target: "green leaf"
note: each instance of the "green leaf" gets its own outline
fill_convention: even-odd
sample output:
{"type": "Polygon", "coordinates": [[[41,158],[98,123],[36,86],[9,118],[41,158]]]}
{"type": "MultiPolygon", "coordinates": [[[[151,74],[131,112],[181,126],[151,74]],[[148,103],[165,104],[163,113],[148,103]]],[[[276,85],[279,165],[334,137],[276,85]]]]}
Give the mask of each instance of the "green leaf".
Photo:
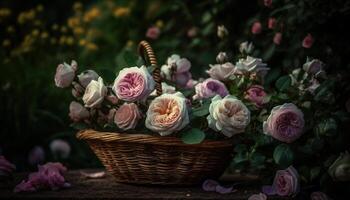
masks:
{"type": "Polygon", "coordinates": [[[202,142],[205,138],[205,133],[201,131],[202,130],[195,128],[193,128],[183,133],[181,138],[184,143],[187,144],[198,144],[202,142]]]}
{"type": "Polygon", "coordinates": [[[290,77],[286,75],[287,76],[283,76],[279,78],[276,82],[276,84],[275,84],[277,89],[280,91],[284,91],[290,87],[291,85],[291,79],[290,77]]]}
{"type": "Polygon", "coordinates": [[[244,144],[239,144],[234,147],[234,152],[239,153],[246,152],[247,150],[247,146],[244,144]]]}
{"type": "Polygon", "coordinates": [[[311,169],[310,172],[310,179],[311,181],[315,179],[320,173],[321,169],[320,167],[315,167],[311,169]]]}
{"type": "Polygon", "coordinates": [[[292,151],[288,145],[284,144],[281,144],[277,146],[274,151],[273,156],[275,163],[280,165],[284,167],[287,167],[292,164],[294,157],[294,155],[292,151]]]}
{"type": "Polygon", "coordinates": [[[259,169],[264,168],[264,162],[266,158],[263,154],[257,152],[253,153],[250,157],[250,162],[253,168],[257,168],[259,169]]]}
{"type": "Polygon", "coordinates": [[[72,123],[70,126],[77,130],[83,130],[89,128],[89,127],[86,123],[80,122],[76,122],[78,123],[72,123]]]}
{"type": "Polygon", "coordinates": [[[193,109],[193,112],[192,112],[194,116],[198,117],[202,117],[208,115],[209,113],[209,111],[210,101],[206,101],[198,108],[193,109]]]}
{"type": "Polygon", "coordinates": [[[316,125],[315,130],[316,134],[321,135],[332,136],[336,135],[337,131],[337,122],[332,118],[328,118],[317,124],[317,127],[316,125]]]}

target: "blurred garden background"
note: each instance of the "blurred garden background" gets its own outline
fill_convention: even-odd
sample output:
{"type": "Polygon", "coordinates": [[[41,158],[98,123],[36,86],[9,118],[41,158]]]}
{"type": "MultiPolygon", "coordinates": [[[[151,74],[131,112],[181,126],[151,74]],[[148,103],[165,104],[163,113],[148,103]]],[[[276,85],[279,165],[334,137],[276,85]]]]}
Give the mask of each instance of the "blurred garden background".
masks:
{"type": "MultiPolygon", "coordinates": [[[[345,0],[277,0],[269,1],[263,0],[243,1],[215,0],[193,1],[186,0],[170,1],[151,0],[147,1],[119,0],[50,1],[40,0],[35,1],[3,0],[0,4],[0,60],[1,64],[0,81],[0,152],[16,164],[18,170],[22,171],[35,168],[39,162],[58,160],[70,168],[89,168],[101,166],[96,158],[85,144],[75,139],[76,128],[69,126],[68,107],[73,98],[69,92],[55,88],[54,79],[55,70],[59,63],[77,60],[80,70],[92,68],[108,82],[112,83],[118,71],[124,67],[136,65],[138,58],[136,51],[138,42],[144,39],[148,40],[153,47],[160,64],[164,64],[168,56],[175,53],[188,58],[192,64],[191,72],[195,80],[204,76],[209,63],[215,63],[216,54],[225,50],[232,59],[238,55],[240,43],[248,41],[254,46],[252,55],[263,59],[271,69],[266,78],[265,87],[272,87],[276,79],[284,72],[289,72],[306,62],[307,56],[320,59],[326,64],[325,69],[329,75],[337,78],[341,84],[332,86],[337,90],[326,98],[338,100],[329,104],[345,110],[350,108],[349,89],[350,63],[348,59],[350,52],[350,32],[348,27],[350,19],[350,2],[345,0]]],[[[334,148],[344,148],[336,143],[334,148]]],[[[338,142],[345,138],[333,138],[338,142]]]]}

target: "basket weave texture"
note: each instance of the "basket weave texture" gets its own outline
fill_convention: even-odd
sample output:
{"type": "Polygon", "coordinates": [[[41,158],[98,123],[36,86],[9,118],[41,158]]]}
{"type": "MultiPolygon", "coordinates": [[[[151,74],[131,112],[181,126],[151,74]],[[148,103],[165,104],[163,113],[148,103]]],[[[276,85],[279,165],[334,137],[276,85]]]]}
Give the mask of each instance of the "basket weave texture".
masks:
{"type": "MultiPolygon", "coordinates": [[[[206,140],[199,144],[189,145],[182,142],[179,138],[171,137],[159,137],[143,134],[133,134],[101,132],[93,130],[83,130],[76,135],[78,139],[85,140],[109,172],[114,175],[118,182],[145,184],[178,185],[188,185],[197,184],[207,178],[216,178],[221,175],[229,163],[231,159],[232,146],[231,141],[214,141],[206,140]]],[[[161,79],[160,72],[154,52],[149,43],[145,41],[141,41],[138,49],[140,56],[154,68],[152,74],[156,84],[155,89],[158,96],[162,94],[161,79]]]]}
{"type": "Polygon", "coordinates": [[[144,184],[179,185],[188,185],[197,184],[208,178],[216,178],[220,176],[227,166],[231,158],[232,144],[228,141],[212,141],[206,140],[200,144],[192,145],[184,144],[180,139],[173,137],[160,137],[142,134],[130,134],[116,133],[100,132],[92,130],[85,130],[77,134],[78,138],[86,141],[97,156],[109,172],[115,177],[117,182],[144,184]]]}

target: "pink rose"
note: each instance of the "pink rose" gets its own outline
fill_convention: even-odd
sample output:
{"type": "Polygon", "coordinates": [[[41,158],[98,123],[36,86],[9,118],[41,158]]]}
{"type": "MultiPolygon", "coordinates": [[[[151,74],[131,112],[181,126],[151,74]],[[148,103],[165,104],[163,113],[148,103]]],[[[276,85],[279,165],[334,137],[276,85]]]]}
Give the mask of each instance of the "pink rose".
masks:
{"type": "Polygon", "coordinates": [[[196,94],[193,97],[194,100],[198,100],[210,98],[218,94],[219,95],[222,97],[224,97],[228,95],[229,93],[225,85],[221,82],[215,79],[209,78],[200,83],[199,83],[195,86],[195,90],[196,94]]]}
{"type": "Polygon", "coordinates": [[[117,77],[114,82],[113,89],[118,98],[122,100],[131,102],[141,100],[145,100],[150,94],[154,89],[155,83],[152,77],[145,66],[139,67],[141,68],[135,67],[125,68],[119,72],[117,77]]]}
{"type": "Polygon", "coordinates": [[[191,27],[189,30],[188,28],[187,35],[190,39],[191,38],[195,37],[198,33],[198,28],[196,27],[191,27]]]}
{"type": "Polygon", "coordinates": [[[193,79],[190,79],[187,83],[185,88],[189,89],[193,89],[198,83],[198,81],[193,79]]]}
{"type": "Polygon", "coordinates": [[[68,187],[71,185],[70,184],[66,182],[64,176],[63,178],[63,174],[68,170],[60,163],[47,163],[47,164],[40,166],[39,164],[38,168],[38,172],[31,173],[29,176],[27,180],[23,180],[22,182],[15,187],[14,192],[18,193],[19,192],[33,192],[42,189],[47,189],[56,190],[62,188],[68,187]]]}
{"type": "Polygon", "coordinates": [[[267,96],[266,92],[265,92],[263,87],[259,85],[252,85],[246,92],[245,99],[246,99],[252,102],[259,108],[260,108],[266,103],[265,100],[266,96],[267,96]]]}
{"type": "Polygon", "coordinates": [[[272,7],[272,0],[264,0],[264,5],[267,7],[272,7]]]}
{"type": "Polygon", "coordinates": [[[174,94],[163,94],[155,98],[151,103],[148,109],[145,124],[147,128],[155,132],[158,132],[162,136],[170,135],[174,132],[178,131],[185,127],[189,122],[189,117],[187,108],[186,99],[182,93],[178,92],[174,94]]]}
{"type": "Polygon", "coordinates": [[[305,38],[304,38],[302,42],[302,46],[305,48],[311,48],[314,42],[314,38],[313,37],[309,32],[305,38]]]}
{"type": "Polygon", "coordinates": [[[278,32],[274,35],[273,41],[275,43],[273,44],[280,45],[282,38],[282,33],[278,32]]]}
{"type": "Polygon", "coordinates": [[[41,163],[45,160],[45,153],[43,148],[39,146],[36,146],[29,152],[28,159],[29,164],[35,166],[41,163]]]}
{"type": "Polygon", "coordinates": [[[124,103],[123,105],[119,107],[115,113],[114,120],[115,123],[120,129],[125,130],[134,129],[141,118],[142,117],[141,113],[139,109],[135,103],[124,103]]]}
{"type": "Polygon", "coordinates": [[[109,95],[105,97],[107,101],[109,101],[111,104],[116,105],[117,105],[119,101],[117,97],[113,95],[109,95]]]}
{"type": "Polygon", "coordinates": [[[69,110],[70,110],[69,115],[72,121],[77,122],[87,119],[90,117],[90,114],[88,110],[83,106],[79,103],[75,101],[73,101],[70,103],[69,110]]]}
{"type": "Polygon", "coordinates": [[[267,196],[264,194],[262,193],[258,193],[260,194],[254,194],[249,197],[248,200],[267,200],[267,196]]]}
{"type": "Polygon", "coordinates": [[[268,19],[268,28],[270,29],[274,29],[276,25],[276,19],[272,17],[268,19]]]}
{"type": "Polygon", "coordinates": [[[330,199],[325,193],[318,191],[319,192],[314,192],[310,195],[310,199],[313,200],[330,200],[330,199]]]}
{"type": "Polygon", "coordinates": [[[208,73],[211,78],[216,79],[221,81],[225,81],[229,79],[234,73],[235,71],[235,67],[232,63],[228,62],[221,64],[210,65],[210,69],[205,72],[208,73]]]}
{"type": "Polygon", "coordinates": [[[84,93],[84,88],[78,83],[74,81],[72,83],[72,95],[76,98],[80,98],[84,93]]]}
{"type": "Polygon", "coordinates": [[[14,164],[10,163],[5,157],[0,155],[0,178],[3,177],[7,177],[11,176],[13,172],[14,172],[16,168],[14,164]]]}
{"type": "Polygon", "coordinates": [[[97,81],[99,77],[99,75],[93,70],[88,70],[84,71],[80,74],[78,76],[79,81],[82,86],[82,87],[86,88],[92,80],[93,80],[97,81]]]}
{"type": "Polygon", "coordinates": [[[255,21],[257,22],[254,22],[251,28],[251,33],[254,34],[260,34],[262,31],[262,26],[260,22],[259,21],[255,21]]]}
{"type": "Polygon", "coordinates": [[[70,65],[66,63],[61,64],[60,63],[56,69],[55,79],[55,83],[57,87],[64,88],[69,87],[73,81],[75,76],[75,72],[77,69],[77,62],[73,60],[70,65]]]}
{"type": "Polygon", "coordinates": [[[154,26],[153,26],[151,27],[150,27],[147,29],[146,36],[148,38],[155,40],[159,37],[160,33],[160,29],[158,27],[154,26]]]}
{"type": "Polygon", "coordinates": [[[304,117],[302,111],[298,107],[291,103],[287,103],[273,108],[270,115],[267,120],[263,124],[263,130],[265,134],[270,135],[276,139],[280,141],[288,143],[292,143],[302,135],[304,126],[304,117]]]}
{"type": "Polygon", "coordinates": [[[274,195],[276,194],[280,196],[289,196],[296,195],[299,191],[299,177],[298,173],[294,167],[291,166],[284,170],[278,170],[276,173],[273,184],[272,186],[263,186],[262,190],[265,194],[270,195],[274,195]]]}

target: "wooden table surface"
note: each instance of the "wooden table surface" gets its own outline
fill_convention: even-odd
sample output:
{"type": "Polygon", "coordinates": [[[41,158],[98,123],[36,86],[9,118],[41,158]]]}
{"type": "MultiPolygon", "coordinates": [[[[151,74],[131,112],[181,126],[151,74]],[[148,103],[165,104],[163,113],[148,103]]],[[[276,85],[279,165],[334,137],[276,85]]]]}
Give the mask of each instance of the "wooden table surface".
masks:
{"type": "Polygon", "coordinates": [[[26,193],[16,194],[12,191],[15,185],[19,183],[23,178],[27,177],[28,173],[22,173],[14,175],[14,180],[5,186],[3,184],[0,188],[0,199],[14,198],[21,199],[25,198],[34,199],[42,199],[46,198],[55,199],[132,199],[235,199],[247,199],[252,194],[259,193],[259,187],[237,186],[237,192],[228,194],[220,194],[212,192],[206,192],[201,189],[201,186],[186,187],[164,186],[152,186],[136,185],[117,183],[114,181],[112,176],[107,174],[106,178],[92,179],[87,178],[81,174],[81,171],[88,172],[98,171],[96,170],[72,170],[67,173],[65,177],[68,182],[72,184],[71,188],[55,191],[41,191],[33,193],[26,193]]]}

